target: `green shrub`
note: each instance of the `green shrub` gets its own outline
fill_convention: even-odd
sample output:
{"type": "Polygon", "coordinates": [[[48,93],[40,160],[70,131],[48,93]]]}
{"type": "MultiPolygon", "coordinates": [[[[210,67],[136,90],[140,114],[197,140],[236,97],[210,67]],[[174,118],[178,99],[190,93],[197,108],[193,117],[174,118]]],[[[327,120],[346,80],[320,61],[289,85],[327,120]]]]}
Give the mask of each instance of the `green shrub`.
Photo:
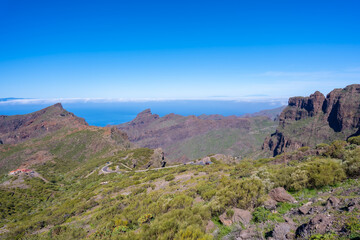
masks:
{"type": "Polygon", "coordinates": [[[226,213],[227,217],[232,218],[234,214],[234,210],[233,209],[230,209],[226,210],[226,213]]]}
{"type": "Polygon", "coordinates": [[[345,226],[346,228],[349,232],[349,238],[352,239],[356,239],[360,238],[360,221],[356,215],[352,215],[354,216],[349,216],[347,220],[345,226]]]}
{"type": "Polygon", "coordinates": [[[112,233],[114,234],[112,235],[117,235],[122,233],[125,232],[126,232],[130,229],[126,226],[120,225],[122,226],[119,226],[115,227],[112,233]]]}
{"type": "Polygon", "coordinates": [[[269,221],[282,222],[284,221],[281,215],[280,215],[276,213],[272,213],[268,210],[263,207],[258,207],[253,211],[252,216],[253,216],[252,221],[256,223],[261,223],[269,221]]]}
{"type": "Polygon", "coordinates": [[[171,181],[175,179],[175,176],[171,174],[172,175],[167,175],[165,178],[166,181],[171,181]]]}
{"type": "Polygon", "coordinates": [[[355,177],[360,176],[360,148],[354,149],[356,150],[346,152],[344,158],[344,168],[346,172],[346,174],[350,177],[355,177]]]}
{"type": "Polygon", "coordinates": [[[139,225],[143,225],[142,224],[150,222],[151,219],[153,219],[153,215],[151,214],[145,214],[141,216],[138,220],[139,225]]]}
{"type": "Polygon", "coordinates": [[[189,225],[186,229],[180,230],[178,234],[176,234],[175,239],[176,240],[209,240],[213,238],[209,235],[203,233],[198,225],[193,226],[192,224],[190,227],[189,225]]]}
{"type": "Polygon", "coordinates": [[[308,146],[303,146],[305,147],[300,147],[298,150],[298,151],[305,152],[309,150],[311,148],[308,146]]]}
{"type": "Polygon", "coordinates": [[[194,199],[184,194],[178,194],[180,195],[176,195],[168,204],[168,207],[172,209],[175,209],[184,208],[192,205],[193,200],[194,199]]]}
{"type": "Polygon", "coordinates": [[[352,137],[347,140],[350,144],[353,144],[360,145],[360,136],[354,136],[356,137],[352,137]]]}
{"type": "Polygon", "coordinates": [[[198,184],[198,186],[196,187],[196,191],[203,199],[207,201],[211,199],[216,193],[216,186],[214,184],[210,184],[206,182],[205,182],[198,184]]]}
{"type": "Polygon", "coordinates": [[[313,235],[308,239],[311,240],[334,240],[339,238],[334,234],[330,233],[326,234],[317,234],[313,235]]]}
{"type": "Polygon", "coordinates": [[[321,143],[316,145],[316,149],[327,149],[329,146],[330,145],[325,143],[321,143]]]}
{"type": "Polygon", "coordinates": [[[299,204],[290,203],[284,202],[280,203],[278,203],[277,212],[282,215],[290,211],[290,210],[299,206],[299,204]]]}
{"type": "Polygon", "coordinates": [[[342,159],[344,154],[344,148],[347,144],[347,141],[337,140],[333,142],[332,143],[324,154],[325,156],[335,158],[342,159]]]}
{"type": "Polygon", "coordinates": [[[265,187],[261,180],[256,178],[245,178],[247,179],[233,180],[227,180],[223,181],[219,191],[217,191],[216,196],[217,200],[220,204],[220,209],[228,206],[232,206],[240,208],[245,209],[252,207],[256,207],[260,205],[264,201],[265,193],[265,187]]]}
{"type": "Polygon", "coordinates": [[[232,176],[236,178],[241,178],[250,177],[252,173],[252,172],[255,168],[253,162],[249,160],[245,160],[236,165],[234,169],[231,173],[231,177],[232,176]]]}
{"type": "Polygon", "coordinates": [[[317,158],[312,161],[307,163],[304,168],[307,172],[308,176],[308,186],[311,188],[317,188],[322,187],[328,185],[334,185],[342,180],[346,178],[345,172],[341,166],[339,161],[332,159],[325,159],[317,158]]]}
{"type": "Polygon", "coordinates": [[[298,191],[302,189],[307,187],[309,182],[309,178],[306,170],[304,170],[300,168],[296,168],[296,170],[291,173],[290,178],[290,183],[287,188],[287,189],[293,191],[298,191]]]}

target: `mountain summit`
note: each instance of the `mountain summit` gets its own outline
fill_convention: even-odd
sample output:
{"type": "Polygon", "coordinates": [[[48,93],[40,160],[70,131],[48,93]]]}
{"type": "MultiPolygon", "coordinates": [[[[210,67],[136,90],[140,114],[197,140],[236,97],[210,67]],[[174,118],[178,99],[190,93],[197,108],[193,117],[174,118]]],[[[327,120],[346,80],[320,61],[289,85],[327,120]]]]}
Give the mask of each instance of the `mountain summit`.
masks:
{"type": "Polygon", "coordinates": [[[61,103],[56,103],[56,104],[35,112],[29,114],[21,115],[8,116],[0,115],[0,143],[5,144],[13,144],[25,141],[25,140],[36,137],[39,137],[49,133],[54,132],[66,126],[70,128],[76,128],[89,126],[84,119],[76,116],[74,114],[67,111],[62,107],[61,103]]]}

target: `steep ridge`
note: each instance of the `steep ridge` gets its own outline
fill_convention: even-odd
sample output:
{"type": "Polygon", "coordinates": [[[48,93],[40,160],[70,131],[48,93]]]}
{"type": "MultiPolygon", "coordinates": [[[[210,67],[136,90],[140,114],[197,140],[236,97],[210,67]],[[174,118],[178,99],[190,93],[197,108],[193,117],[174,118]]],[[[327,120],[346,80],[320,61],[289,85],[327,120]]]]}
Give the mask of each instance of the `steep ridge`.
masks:
{"type": "Polygon", "coordinates": [[[100,158],[114,155],[118,151],[129,148],[132,146],[128,139],[127,135],[116,128],[105,128],[90,126],[82,119],[67,111],[59,103],[33,113],[24,115],[4,116],[0,116],[0,134],[3,144],[0,144],[0,174],[19,168],[26,168],[34,165],[45,164],[52,165],[49,169],[63,168],[68,167],[67,171],[73,170],[77,165],[94,158],[100,158]]]}
{"type": "Polygon", "coordinates": [[[326,97],[321,93],[317,91],[308,97],[294,97],[289,99],[288,105],[281,114],[279,120],[279,125],[275,133],[265,139],[263,146],[263,150],[270,151],[273,156],[289,151],[295,150],[303,146],[309,146],[313,147],[320,143],[328,143],[334,140],[339,139],[344,140],[352,136],[359,135],[360,103],[360,84],[355,84],[347,86],[343,89],[335,89],[329,93],[326,97]]]}
{"type": "Polygon", "coordinates": [[[136,118],[130,122],[119,125],[117,127],[128,134],[129,140],[142,147],[151,148],[162,148],[165,152],[166,157],[171,161],[180,161],[184,162],[190,160],[203,157],[209,154],[221,153],[234,156],[241,157],[247,156],[261,150],[261,145],[266,135],[275,130],[277,123],[265,116],[251,117],[243,117],[215,115],[185,116],[177,115],[172,113],[162,117],[156,114],[152,114],[150,109],[147,109],[138,114],[136,118]]]}
{"type": "Polygon", "coordinates": [[[62,107],[61,102],[51,106],[33,113],[22,115],[7,116],[1,115],[0,118],[0,144],[15,144],[32,138],[39,137],[58,130],[64,127],[76,128],[87,127],[88,125],[83,118],[80,118],[71,113],[67,111],[62,107]]]}

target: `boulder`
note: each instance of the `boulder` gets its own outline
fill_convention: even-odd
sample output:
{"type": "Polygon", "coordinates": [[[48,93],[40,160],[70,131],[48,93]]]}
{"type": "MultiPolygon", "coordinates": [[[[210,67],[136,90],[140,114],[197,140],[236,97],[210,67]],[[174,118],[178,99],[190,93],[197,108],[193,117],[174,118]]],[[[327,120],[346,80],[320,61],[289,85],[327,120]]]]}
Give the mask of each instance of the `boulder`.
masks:
{"type": "Polygon", "coordinates": [[[337,198],[333,196],[330,196],[327,200],[326,204],[326,208],[333,208],[337,207],[340,203],[340,200],[337,198]]]}
{"type": "Polygon", "coordinates": [[[252,218],[252,216],[251,212],[246,210],[235,208],[233,208],[234,212],[234,214],[232,218],[232,220],[234,223],[238,223],[239,222],[243,224],[244,225],[248,225],[250,222],[252,218]]]}
{"type": "Polygon", "coordinates": [[[251,228],[250,228],[243,230],[237,235],[235,239],[238,240],[247,240],[262,239],[262,237],[260,237],[258,231],[253,227],[251,228]]]}
{"type": "Polygon", "coordinates": [[[312,208],[311,206],[312,202],[309,202],[305,204],[299,208],[299,212],[300,214],[304,214],[305,215],[309,213],[312,208]]]}
{"type": "Polygon", "coordinates": [[[285,240],[289,239],[288,236],[289,235],[292,228],[292,226],[288,223],[279,223],[275,225],[272,236],[273,236],[274,239],[279,240],[285,240]]]}
{"type": "Polygon", "coordinates": [[[360,209],[360,204],[358,203],[360,203],[359,199],[351,199],[346,201],[347,205],[343,208],[343,210],[351,212],[355,209],[360,209]]]}
{"type": "Polygon", "coordinates": [[[228,214],[225,212],[219,216],[220,221],[225,225],[228,226],[232,225],[234,223],[240,223],[244,225],[248,225],[250,222],[252,218],[252,216],[250,212],[246,210],[235,208],[232,209],[234,213],[232,217],[226,215],[228,214]]]}
{"type": "Polygon", "coordinates": [[[232,221],[230,217],[226,215],[228,214],[225,212],[219,216],[219,219],[220,221],[223,225],[228,226],[232,225],[233,222],[232,221]]]}
{"type": "Polygon", "coordinates": [[[273,199],[270,197],[263,203],[265,209],[266,208],[268,210],[275,210],[276,208],[277,202],[273,199]]]}
{"type": "Polygon", "coordinates": [[[277,188],[273,189],[272,189],[269,194],[270,197],[274,200],[278,202],[288,202],[292,203],[296,202],[295,198],[288,193],[284,188],[280,187],[277,188]]]}
{"type": "Polygon", "coordinates": [[[302,238],[306,238],[313,234],[324,234],[329,231],[330,228],[332,224],[331,219],[330,217],[324,214],[319,214],[314,217],[307,223],[303,224],[296,229],[296,236],[302,238]]]}

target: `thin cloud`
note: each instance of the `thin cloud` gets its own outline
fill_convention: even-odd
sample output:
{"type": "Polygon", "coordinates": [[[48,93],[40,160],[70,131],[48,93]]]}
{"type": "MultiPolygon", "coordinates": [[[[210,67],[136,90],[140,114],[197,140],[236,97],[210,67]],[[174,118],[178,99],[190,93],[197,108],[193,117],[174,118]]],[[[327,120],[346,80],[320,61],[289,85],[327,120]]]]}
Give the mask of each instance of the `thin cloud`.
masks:
{"type": "Polygon", "coordinates": [[[248,102],[265,102],[282,103],[288,99],[286,98],[277,98],[261,96],[251,96],[253,97],[247,96],[249,97],[219,97],[213,98],[215,97],[203,98],[133,98],[129,99],[121,98],[114,99],[96,98],[64,98],[42,99],[17,99],[0,102],[0,106],[1,105],[19,104],[17,105],[25,104],[54,104],[58,102],[65,103],[115,103],[138,102],[150,102],[173,101],[225,101],[248,102]]]}
{"type": "Polygon", "coordinates": [[[347,72],[360,72],[360,67],[354,67],[352,68],[348,68],[344,70],[347,72]]]}
{"type": "Polygon", "coordinates": [[[276,71],[270,71],[260,74],[260,76],[280,77],[310,77],[308,76],[315,77],[323,77],[330,76],[335,73],[333,72],[326,72],[328,71],[320,72],[294,72],[276,71]]]}

